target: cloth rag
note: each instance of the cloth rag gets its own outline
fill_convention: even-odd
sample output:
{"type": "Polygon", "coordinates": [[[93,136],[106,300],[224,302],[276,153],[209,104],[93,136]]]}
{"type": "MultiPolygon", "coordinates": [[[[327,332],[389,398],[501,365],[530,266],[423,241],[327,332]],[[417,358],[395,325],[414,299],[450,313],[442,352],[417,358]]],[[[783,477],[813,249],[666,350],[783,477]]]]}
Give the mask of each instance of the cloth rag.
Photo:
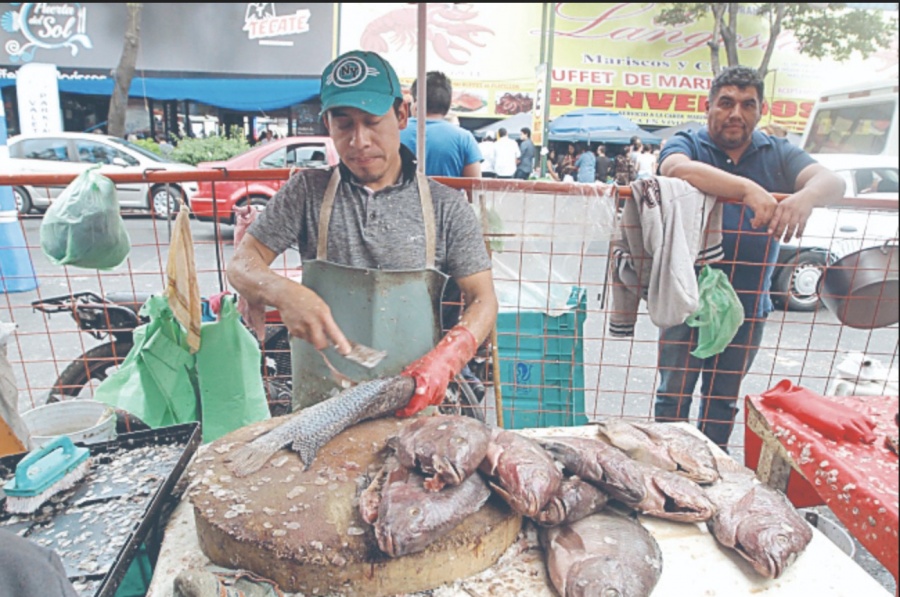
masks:
{"type": "Polygon", "coordinates": [[[196,271],[195,258],[189,218],[189,211],[186,205],[182,203],[174,226],[170,244],[166,270],[167,278],[166,296],[175,318],[187,331],[187,343],[191,354],[199,351],[202,316],[202,307],[196,271]]]}

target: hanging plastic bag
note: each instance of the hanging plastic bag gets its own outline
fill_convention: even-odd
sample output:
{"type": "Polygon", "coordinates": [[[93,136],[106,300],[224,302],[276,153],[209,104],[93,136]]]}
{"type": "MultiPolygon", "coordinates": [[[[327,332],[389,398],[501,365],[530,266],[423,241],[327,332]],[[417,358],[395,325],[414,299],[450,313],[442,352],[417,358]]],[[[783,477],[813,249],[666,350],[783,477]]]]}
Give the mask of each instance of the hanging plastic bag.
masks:
{"type": "Polygon", "coordinates": [[[241,324],[233,296],[226,296],[222,298],[219,322],[205,323],[201,326],[200,350],[196,354],[196,363],[201,401],[203,442],[211,441],[241,427],[270,417],[261,374],[261,355],[258,343],[249,330],[241,324]]]}
{"type": "Polygon", "coordinates": [[[42,250],[51,262],[57,265],[70,265],[84,268],[105,270],[115,268],[123,262],[130,252],[130,240],[121,216],[114,183],[99,172],[99,165],[82,172],[48,208],[40,226],[40,238],[42,250]]]}
{"type": "Polygon", "coordinates": [[[134,345],[121,366],[96,388],[95,399],[133,414],[153,428],[189,422],[198,420],[195,356],[188,351],[185,333],[174,317],[166,297],[155,295],[150,297],[140,311],[141,316],[149,317],[149,323],[137,327],[133,334],[134,345]]]}
{"type": "Polygon", "coordinates": [[[744,311],[740,300],[724,272],[704,265],[698,280],[699,294],[699,308],[684,321],[687,326],[698,328],[698,337],[697,348],[690,354],[702,359],[719,354],[729,345],[744,321],[744,311]]]}

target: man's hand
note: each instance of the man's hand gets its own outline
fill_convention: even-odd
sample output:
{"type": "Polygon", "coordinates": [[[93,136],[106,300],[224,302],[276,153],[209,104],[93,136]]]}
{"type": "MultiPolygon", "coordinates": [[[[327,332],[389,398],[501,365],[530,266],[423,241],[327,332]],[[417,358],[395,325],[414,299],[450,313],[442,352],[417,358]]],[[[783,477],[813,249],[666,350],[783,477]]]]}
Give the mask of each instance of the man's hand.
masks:
{"type": "Polygon", "coordinates": [[[313,290],[284,278],[284,287],[276,306],[283,322],[291,335],[306,340],[319,351],[334,346],[339,354],[346,355],[352,350],[350,344],[334,320],[329,307],[313,290]]]}
{"type": "Polygon", "coordinates": [[[746,189],[741,198],[743,204],[752,210],[754,215],[751,224],[755,230],[769,224],[776,212],[778,205],[777,200],[760,186],[747,180],[746,189]]]}
{"type": "Polygon", "coordinates": [[[794,237],[800,238],[804,231],[806,223],[812,213],[814,205],[813,201],[796,194],[790,196],[779,203],[772,218],[769,223],[769,233],[777,239],[788,242],[794,237]]]}

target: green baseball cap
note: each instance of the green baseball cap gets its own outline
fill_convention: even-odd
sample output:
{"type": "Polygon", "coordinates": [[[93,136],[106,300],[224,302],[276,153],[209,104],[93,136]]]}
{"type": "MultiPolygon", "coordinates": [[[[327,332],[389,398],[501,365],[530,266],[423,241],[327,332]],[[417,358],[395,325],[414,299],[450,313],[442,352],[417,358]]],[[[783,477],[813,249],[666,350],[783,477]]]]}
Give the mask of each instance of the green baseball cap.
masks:
{"type": "Polygon", "coordinates": [[[402,90],[397,76],[392,66],[377,53],[355,50],[343,54],[338,57],[325,68],[321,80],[321,116],[330,109],[338,107],[349,107],[356,108],[377,116],[385,114],[393,106],[395,99],[403,99],[402,90]]]}

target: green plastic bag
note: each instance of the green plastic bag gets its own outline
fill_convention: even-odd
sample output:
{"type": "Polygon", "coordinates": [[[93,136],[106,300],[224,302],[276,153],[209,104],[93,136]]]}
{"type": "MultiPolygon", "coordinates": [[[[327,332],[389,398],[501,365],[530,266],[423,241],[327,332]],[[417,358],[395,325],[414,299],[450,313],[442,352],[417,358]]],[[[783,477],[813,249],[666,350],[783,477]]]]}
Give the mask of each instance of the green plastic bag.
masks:
{"type": "Polygon", "coordinates": [[[114,183],[100,173],[99,166],[86,170],[75,179],[49,207],[40,225],[40,238],[42,250],[51,262],[57,265],[70,265],[84,268],[105,270],[115,268],[125,260],[130,251],[130,240],[121,216],[114,183]]]}
{"type": "Polygon", "coordinates": [[[121,366],[96,388],[95,399],[133,414],[153,428],[189,422],[198,420],[198,407],[195,356],[188,351],[184,330],[174,318],[166,297],[153,295],[140,310],[140,315],[149,317],[150,322],[135,329],[133,336],[134,344],[121,366]]]}
{"type": "Polygon", "coordinates": [[[696,349],[690,353],[694,356],[703,359],[719,354],[729,345],[744,321],[744,311],[740,300],[724,272],[705,265],[698,279],[699,291],[699,308],[686,319],[685,324],[698,329],[698,340],[696,349]]]}
{"type": "Polygon", "coordinates": [[[196,354],[196,362],[202,411],[202,424],[203,442],[209,442],[245,425],[270,418],[261,372],[261,354],[257,341],[245,326],[241,324],[234,298],[227,296],[222,299],[219,322],[201,324],[200,350],[196,354]]]}

